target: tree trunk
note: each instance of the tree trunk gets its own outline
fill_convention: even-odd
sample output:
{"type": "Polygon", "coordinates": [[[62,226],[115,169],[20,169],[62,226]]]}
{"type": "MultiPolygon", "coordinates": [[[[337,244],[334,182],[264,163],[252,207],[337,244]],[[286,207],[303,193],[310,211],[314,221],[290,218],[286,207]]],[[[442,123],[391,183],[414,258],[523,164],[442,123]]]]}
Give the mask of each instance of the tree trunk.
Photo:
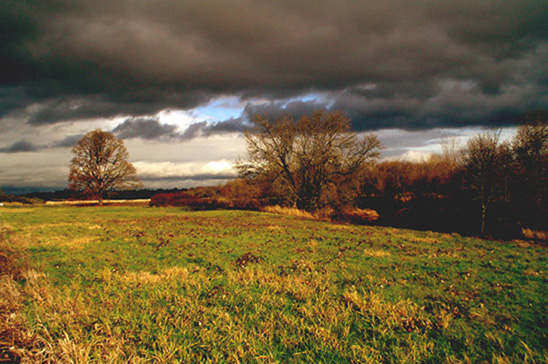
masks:
{"type": "Polygon", "coordinates": [[[485,233],[486,219],[486,217],[487,205],[484,203],[482,203],[482,218],[481,229],[481,233],[482,237],[485,233]]]}

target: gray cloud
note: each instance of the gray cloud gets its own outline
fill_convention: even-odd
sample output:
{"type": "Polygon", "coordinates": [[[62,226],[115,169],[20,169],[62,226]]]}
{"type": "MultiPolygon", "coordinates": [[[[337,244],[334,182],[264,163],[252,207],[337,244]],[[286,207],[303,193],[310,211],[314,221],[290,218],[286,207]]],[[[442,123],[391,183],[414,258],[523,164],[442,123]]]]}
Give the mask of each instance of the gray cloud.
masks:
{"type": "Polygon", "coordinates": [[[189,140],[197,137],[200,136],[207,126],[208,123],[204,121],[205,122],[200,122],[192,124],[186,129],[184,133],[180,135],[180,139],[185,140],[189,140]]]}
{"type": "Polygon", "coordinates": [[[74,134],[66,137],[61,140],[57,141],[53,143],[52,147],[72,147],[76,144],[77,144],[80,139],[85,135],[81,134],[74,134]]]}
{"type": "Polygon", "coordinates": [[[131,119],[127,119],[113,129],[113,133],[122,139],[141,138],[146,140],[161,139],[165,138],[170,139],[177,137],[179,135],[176,130],[178,126],[165,124],[161,124],[157,118],[133,118],[131,119]]]}
{"type": "Polygon", "coordinates": [[[206,127],[204,131],[205,135],[221,134],[226,133],[242,132],[248,125],[248,121],[244,119],[240,118],[232,118],[227,120],[210,124],[206,127]]]}
{"type": "MultiPolygon", "coordinates": [[[[271,109],[282,103],[286,110],[300,112],[311,106],[327,106],[344,110],[354,118],[358,129],[390,127],[419,128],[512,123],[528,109],[548,107],[548,3],[543,0],[486,0],[479,3],[465,0],[409,2],[405,0],[356,2],[352,0],[315,1],[311,0],[265,2],[248,0],[229,2],[224,0],[188,1],[158,0],[141,1],[125,0],[62,0],[54,2],[23,0],[2,0],[0,8],[0,116],[16,113],[33,126],[98,117],[144,117],[168,108],[189,109],[205,103],[217,95],[235,93],[266,99],[271,109]],[[330,93],[330,103],[285,104],[284,100],[312,90],[330,93]],[[448,91],[451,82],[461,86],[448,91]]],[[[260,111],[267,106],[249,106],[260,111]]],[[[201,128],[195,125],[188,135],[201,128]]]]}
{"type": "Polygon", "coordinates": [[[29,152],[33,152],[43,148],[41,146],[37,146],[25,140],[19,140],[11,145],[10,147],[4,148],[0,148],[0,153],[10,153],[29,152]]]}
{"type": "Polygon", "coordinates": [[[524,120],[524,115],[533,110],[548,108],[548,87],[534,82],[548,78],[548,46],[537,49],[533,62],[529,56],[515,61],[521,70],[514,75],[515,80],[502,86],[497,93],[486,93],[476,79],[462,80],[446,79],[426,82],[420,86],[404,82],[399,85],[391,83],[369,83],[351,86],[339,91],[329,91],[322,94],[319,98],[307,101],[281,100],[258,104],[248,103],[244,110],[242,117],[248,120],[259,114],[275,119],[285,113],[297,118],[319,109],[334,110],[342,110],[351,118],[354,128],[359,131],[392,128],[400,128],[408,130],[422,130],[443,127],[447,128],[476,126],[480,125],[499,126],[515,125],[524,120]]]}
{"type": "Polygon", "coordinates": [[[123,139],[140,138],[146,140],[183,141],[187,141],[201,136],[206,137],[218,134],[222,134],[243,131],[245,127],[245,122],[240,118],[217,122],[207,122],[205,121],[192,123],[181,133],[176,125],[166,124],[162,124],[157,117],[142,117],[140,118],[130,118],[115,127],[112,131],[115,135],[123,139]]]}
{"type": "MultiPolygon", "coordinates": [[[[153,114],[165,109],[172,107],[176,107],[184,109],[196,106],[209,100],[210,96],[201,92],[191,93],[167,94],[159,93],[146,97],[138,95],[134,93],[124,95],[124,99],[109,99],[106,95],[69,96],[65,96],[58,98],[42,100],[34,107],[38,110],[29,113],[28,122],[35,125],[52,124],[65,121],[72,121],[80,119],[101,118],[110,118],[129,115],[138,116],[145,116],[149,114],[153,114]]],[[[152,94],[156,91],[150,91],[152,94]]]]}
{"type": "Polygon", "coordinates": [[[258,104],[248,103],[244,109],[242,116],[244,120],[252,120],[258,115],[265,116],[272,120],[279,118],[283,115],[289,115],[298,120],[301,116],[309,114],[315,111],[328,108],[329,106],[327,102],[315,101],[293,101],[277,101],[258,104]]]}
{"type": "Polygon", "coordinates": [[[227,120],[218,122],[211,123],[206,121],[194,123],[189,126],[183,133],[179,135],[179,140],[189,140],[201,136],[207,137],[213,135],[231,133],[238,132],[242,132],[248,125],[247,119],[239,118],[232,118],[227,120]]]}

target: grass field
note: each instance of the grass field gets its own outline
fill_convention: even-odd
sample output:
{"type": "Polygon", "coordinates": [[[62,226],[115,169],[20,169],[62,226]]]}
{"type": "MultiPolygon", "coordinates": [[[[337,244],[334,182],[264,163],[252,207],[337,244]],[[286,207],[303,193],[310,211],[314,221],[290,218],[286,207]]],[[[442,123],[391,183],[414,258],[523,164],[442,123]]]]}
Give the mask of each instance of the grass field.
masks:
{"type": "Polygon", "coordinates": [[[40,207],[3,208],[0,212],[0,224],[5,274],[0,283],[3,320],[2,354],[33,362],[101,363],[244,362],[467,363],[548,363],[548,249],[523,242],[487,241],[453,235],[375,227],[348,226],[272,214],[234,211],[189,212],[174,208],[116,207],[40,207]]]}

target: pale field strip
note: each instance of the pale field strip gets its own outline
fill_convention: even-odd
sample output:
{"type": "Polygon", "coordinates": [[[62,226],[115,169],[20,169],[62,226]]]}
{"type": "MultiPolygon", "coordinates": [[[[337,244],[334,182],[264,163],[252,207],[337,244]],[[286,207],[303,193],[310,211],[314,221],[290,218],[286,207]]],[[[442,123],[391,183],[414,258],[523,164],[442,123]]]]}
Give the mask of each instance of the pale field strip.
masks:
{"type": "MultiPolygon", "coordinates": [[[[76,200],[70,201],[48,201],[44,204],[49,205],[76,205],[97,204],[100,202],[97,200],[76,200]]],[[[133,199],[131,200],[103,200],[103,204],[114,204],[135,203],[149,203],[151,199],[133,199]]]]}

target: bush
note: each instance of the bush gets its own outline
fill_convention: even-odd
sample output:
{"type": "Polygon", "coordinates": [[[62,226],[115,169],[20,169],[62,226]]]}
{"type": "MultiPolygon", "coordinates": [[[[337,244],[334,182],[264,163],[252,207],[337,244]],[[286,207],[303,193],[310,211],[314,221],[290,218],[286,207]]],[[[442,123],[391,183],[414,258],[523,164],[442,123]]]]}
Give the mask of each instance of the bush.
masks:
{"type": "Polygon", "coordinates": [[[203,206],[207,205],[207,199],[191,195],[185,192],[179,193],[170,193],[160,194],[152,196],[149,205],[154,207],[165,206],[177,206],[175,207],[185,206],[194,207],[199,206],[203,206]]]}
{"type": "Polygon", "coordinates": [[[193,194],[186,192],[182,192],[180,193],[170,193],[160,194],[152,196],[150,201],[149,206],[154,207],[166,206],[183,207],[187,207],[193,210],[206,210],[225,209],[230,210],[234,209],[241,210],[251,210],[258,211],[262,205],[260,200],[245,198],[232,199],[205,197],[199,197],[193,194]]]}
{"type": "Polygon", "coordinates": [[[272,213],[293,216],[305,219],[310,219],[324,221],[331,221],[333,215],[333,211],[331,208],[327,208],[321,209],[313,213],[305,210],[299,209],[292,207],[284,207],[277,205],[273,206],[267,206],[263,208],[263,212],[272,213]]]}
{"type": "Polygon", "coordinates": [[[379,215],[376,210],[368,209],[364,209],[355,208],[351,209],[347,209],[342,211],[337,217],[337,218],[343,221],[358,225],[369,224],[379,219],[379,215]]]}
{"type": "Polygon", "coordinates": [[[264,208],[264,212],[278,214],[287,215],[301,218],[310,219],[315,219],[315,216],[311,213],[307,211],[295,208],[283,207],[282,207],[278,205],[274,206],[268,206],[264,208]]]}
{"type": "Polygon", "coordinates": [[[31,204],[40,204],[44,203],[44,201],[40,199],[36,198],[30,198],[19,196],[3,194],[0,193],[0,202],[4,203],[10,203],[31,204]]]}

